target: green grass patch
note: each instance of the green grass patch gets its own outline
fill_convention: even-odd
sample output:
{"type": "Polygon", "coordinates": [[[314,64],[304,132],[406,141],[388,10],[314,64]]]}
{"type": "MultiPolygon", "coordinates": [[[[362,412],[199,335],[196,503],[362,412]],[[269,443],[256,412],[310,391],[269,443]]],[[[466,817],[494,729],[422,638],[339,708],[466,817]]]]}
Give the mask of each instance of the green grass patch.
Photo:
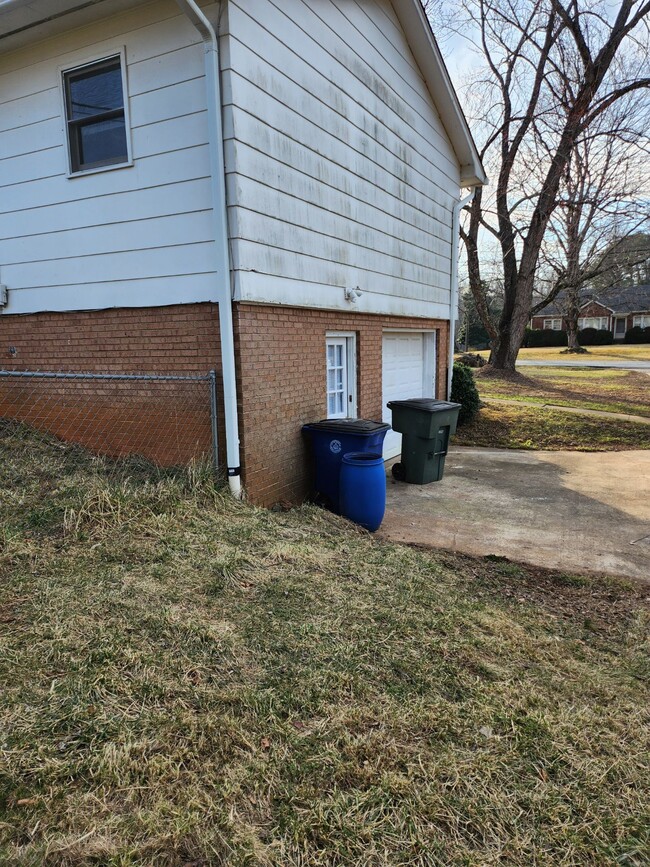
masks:
{"type": "Polygon", "coordinates": [[[277,514],[231,500],[201,470],[160,472],[140,464],[120,467],[6,425],[0,432],[0,863],[15,865],[148,865],[311,865],[629,864],[649,862],[649,743],[646,590],[630,584],[549,573],[500,560],[481,560],[383,543],[331,514],[309,507],[277,514]]]}

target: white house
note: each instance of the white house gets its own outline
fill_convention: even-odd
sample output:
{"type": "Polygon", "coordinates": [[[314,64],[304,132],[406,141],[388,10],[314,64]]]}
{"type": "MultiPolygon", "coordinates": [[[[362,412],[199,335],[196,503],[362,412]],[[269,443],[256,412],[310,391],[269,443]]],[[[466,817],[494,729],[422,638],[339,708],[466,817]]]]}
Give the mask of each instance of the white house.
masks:
{"type": "MultiPolygon", "coordinates": [[[[419,0],[229,0],[200,6],[192,0],[93,0],[0,0],[0,284],[6,287],[6,304],[0,311],[0,352],[5,367],[163,372],[220,370],[229,475],[236,492],[242,469],[248,494],[263,504],[304,494],[305,478],[301,424],[328,416],[386,417],[385,402],[394,397],[446,395],[460,198],[487,179],[419,0]]],[[[400,448],[395,437],[387,439],[387,456],[400,448]]]]}

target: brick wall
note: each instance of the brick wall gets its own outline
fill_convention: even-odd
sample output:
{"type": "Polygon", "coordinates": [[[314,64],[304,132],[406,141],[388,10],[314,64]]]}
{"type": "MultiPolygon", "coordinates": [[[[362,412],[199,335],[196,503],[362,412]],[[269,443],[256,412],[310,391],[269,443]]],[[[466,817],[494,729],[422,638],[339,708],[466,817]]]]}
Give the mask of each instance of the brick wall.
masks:
{"type": "Polygon", "coordinates": [[[20,315],[0,315],[0,366],[5,369],[62,370],[120,373],[203,373],[220,365],[218,310],[216,303],[145,308],[117,308],[111,310],[20,315]],[[10,352],[10,346],[17,350],[15,355],[10,352]]]}
{"type": "Polygon", "coordinates": [[[328,331],[349,331],[357,334],[358,410],[360,417],[382,419],[382,331],[387,328],[437,329],[438,334],[437,347],[437,397],[444,397],[446,385],[448,323],[442,321],[245,304],[235,305],[235,329],[239,376],[240,422],[244,484],[250,498],[260,504],[269,505],[279,500],[300,501],[308,493],[310,483],[306,450],[300,431],[302,424],[326,418],[325,373],[325,336],[328,331]]]}
{"type": "MultiPolygon", "coordinates": [[[[41,370],[61,372],[176,374],[204,374],[220,367],[218,305],[198,304],[151,308],[134,308],[84,312],[48,313],[0,316],[0,368],[12,370],[41,370]]],[[[62,383],[12,379],[0,381],[0,417],[14,418],[113,457],[134,452],[166,465],[181,463],[210,450],[211,434],[208,385],[204,383],[152,384],[134,383],[110,384],[94,382],[62,383]]],[[[223,430],[219,442],[224,443],[223,430]]]]}

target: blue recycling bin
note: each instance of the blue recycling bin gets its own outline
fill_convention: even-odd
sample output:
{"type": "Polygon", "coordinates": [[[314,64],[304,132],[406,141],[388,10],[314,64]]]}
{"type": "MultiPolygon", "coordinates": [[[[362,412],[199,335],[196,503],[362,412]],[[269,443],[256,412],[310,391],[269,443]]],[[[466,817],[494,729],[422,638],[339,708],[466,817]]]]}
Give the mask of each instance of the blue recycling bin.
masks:
{"type": "Polygon", "coordinates": [[[340,476],[342,457],[348,453],[372,453],[382,455],[384,436],[391,427],[387,424],[364,419],[330,419],[304,425],[301,429],[311,442],[315,461],[315,494],[329,508],[336,513],[340,513],[340,476]]]}
{"type": "Polygon", "coordinates": [[[375,532],[380,526],[384,516],[386,501],[386,479],[383,458],[379,452],[346,453],[342,458],[340,478],[340,511],[343,516],[355,522],[371,532],[375,532]]]}

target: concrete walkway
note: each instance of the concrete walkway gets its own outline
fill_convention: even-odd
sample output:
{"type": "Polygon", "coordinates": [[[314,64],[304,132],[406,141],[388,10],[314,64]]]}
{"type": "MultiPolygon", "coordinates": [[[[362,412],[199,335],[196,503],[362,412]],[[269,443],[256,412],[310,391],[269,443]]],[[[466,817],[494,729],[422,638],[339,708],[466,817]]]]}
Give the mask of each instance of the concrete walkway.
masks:
{"type": "Polygon", "coordinates": [[[529,400],[522,400],[502,398],[491,398],[481,397],[482,403],[492,403],[514,405],[544,409],[554,410],[576,414],[611,419],[616,419],[644,424],[650,424],[650,418],[629,414],[595,410],[579,407],[572,407],[547,403],[541,403],[529,400]]]}
{"type": "Polygon", "coordinates": [[[476,555],[493,554],[569,572],[601,572],[650,581],[650,450],[601,453],[523,451],[453,447],[448,454],[443,481],[423,486],[394,482],[388,469],[387,513],[378,535],[396,541],[415,542],[476,555]]]}

